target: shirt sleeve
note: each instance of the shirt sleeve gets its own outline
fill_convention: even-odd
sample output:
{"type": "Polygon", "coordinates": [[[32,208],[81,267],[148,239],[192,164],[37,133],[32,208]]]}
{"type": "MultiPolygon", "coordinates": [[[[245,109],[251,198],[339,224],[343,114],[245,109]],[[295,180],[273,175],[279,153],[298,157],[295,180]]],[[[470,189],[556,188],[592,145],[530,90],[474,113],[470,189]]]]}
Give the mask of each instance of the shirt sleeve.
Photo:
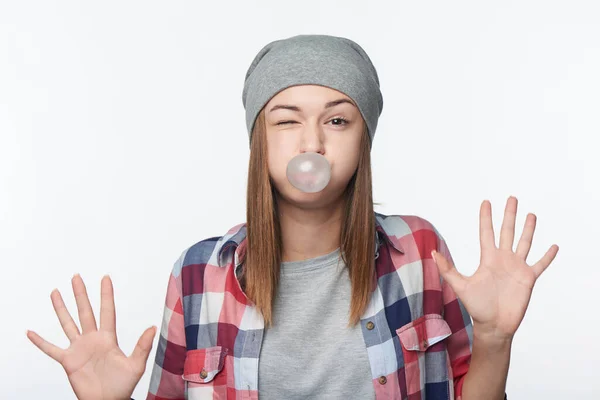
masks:
{"type": "MultiPolygon", "coordinates": [[[[454,383],[454,396],[456,400],[462,400],[462,389],[467,372],[468,372],[471,360],[473,341],[473,327],[471,317],[462,303],[448,283],[442,280],[442,290],[444,318],[450,327],[452,333],[448,338],[448,351],[454,383]]],[[[437,250],[440,253],[450,262],[455,265],[447,245],[443,237],[436,231],[438,239],[437,250]]],[[[507,400],[506,392],[503,399],[507,400]]]]}
{"type": "Polygon", "coordinates": [[[176,262],[170,275],[168,283],[161,329],[151,376],[150,384],[146,400],[185,400],[185,384],[182,378],[186,353],[185,328],[184,323],[181,273],[185,251],[176,262]]]}
{"type": "MultiPolygon", "coordinates": [[[[448,324],[452,333],[447,340],[447,346],[449,358],[454,385],[454,395],[455,399],[460,400],[462,395],[462,388],[466,374],[468,371],[471,359],[473,334],[472,320],[466,309],[449,284],[442,279],[442,288],[443,308],[444,318],[448,324]]],[[[453,263],[452,257],[443,237],[436,231],[438,238],[437,251],[445,257],[449,261],[453,263]]]]}

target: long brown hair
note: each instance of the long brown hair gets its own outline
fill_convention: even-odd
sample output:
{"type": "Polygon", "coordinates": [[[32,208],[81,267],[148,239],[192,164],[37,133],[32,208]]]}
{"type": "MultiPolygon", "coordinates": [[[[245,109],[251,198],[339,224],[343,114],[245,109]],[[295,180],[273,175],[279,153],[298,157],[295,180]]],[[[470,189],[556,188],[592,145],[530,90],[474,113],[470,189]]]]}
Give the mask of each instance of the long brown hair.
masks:
{"type": "MultiPolygon", "coordinates": [[[[268,173],[265,120],[263,108],[257,117],[252,135],[248,174],[247,195],[247,245],[244,263],[244,271],[241,280],[247,296],[262,314],[267,327],[273,325],[273,312],[272,307],[279,283],[280,267],[282,256],[282,245],[275,190],[268,173]]],[[[370,153],[370,141],[364,124],[360,155],[357,170],[349,182],[344,193],[345,205],[340,241],[340,253],[348,269],[351,282],[351,302],[348,326],[358,323],[370,300],[374,272],[375,244],[375,220],[372,197],[372,183],[370,153]]]]}

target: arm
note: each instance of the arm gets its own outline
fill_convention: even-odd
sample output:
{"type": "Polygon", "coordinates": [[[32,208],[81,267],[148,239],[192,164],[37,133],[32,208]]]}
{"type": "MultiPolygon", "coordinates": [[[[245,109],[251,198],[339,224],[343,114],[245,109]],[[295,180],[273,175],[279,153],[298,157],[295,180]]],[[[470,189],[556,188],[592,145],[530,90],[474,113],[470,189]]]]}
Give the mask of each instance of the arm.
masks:
{"type": "Polygon", "coordinates": [[[470,368],[465,378],[462,394],[462,400],[477,399],[506,399],[505,390],[509,366],[512,340],[496,340],[482,336],[478,336],[476,327],[474,330],[473,353],[470,368]]]}

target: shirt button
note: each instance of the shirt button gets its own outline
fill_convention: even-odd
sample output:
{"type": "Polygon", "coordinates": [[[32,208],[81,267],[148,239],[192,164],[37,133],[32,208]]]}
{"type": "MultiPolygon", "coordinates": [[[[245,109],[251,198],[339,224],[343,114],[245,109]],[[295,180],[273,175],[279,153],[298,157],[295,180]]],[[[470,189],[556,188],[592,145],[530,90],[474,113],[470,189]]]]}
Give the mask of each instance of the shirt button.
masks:
{"type": "Polygon", "coordinates": [[[200,378],[202,379],[206,379],[207,375],[208,375],[206,371],[204,370],[203,369],[200,373],[200,378]]]}
{"type": "Polygon", "coordinates": [[[368,323],[367,321],[366,328],[369,330],[373,330],[375,326],[375,324],[371,321],[369,321],[368,323]]]}
{"type": "Polygon", "coordinates": [[[379,383],[382,385],[386,384],[387,380],[388,379],[384,376],[381,376],[379,379],[379,383]]]}
{"type": "Polygon", "coordinates": [[[423,340],[422,344],[423,348],[429,347],[428,346],[428,342],[427,340],[423,340]]]}

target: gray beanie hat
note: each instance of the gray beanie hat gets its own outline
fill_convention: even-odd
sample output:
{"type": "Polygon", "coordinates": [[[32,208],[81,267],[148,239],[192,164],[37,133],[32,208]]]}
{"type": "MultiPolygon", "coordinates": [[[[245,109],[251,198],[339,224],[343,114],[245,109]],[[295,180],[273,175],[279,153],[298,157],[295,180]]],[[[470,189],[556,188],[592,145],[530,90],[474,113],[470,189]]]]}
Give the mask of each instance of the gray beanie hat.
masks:
{"type": "Polygon", "coordinates": [[[246,113],[246,123],[250,140],[255,121],[260,111],[269,100],[280,91],[292,86],[306,84],[314,84],[329,87],[345,94],[355,102],[367,125],[369,136],[372,142],[383,106],[383,100],[379,85],[379,79],[375,68],[365,51],[355,42],[347,38],[325,35],[298,35],[288,38],[274,41],[263,47],[255,57],[246,74],[242,97],[246,113]]]}

